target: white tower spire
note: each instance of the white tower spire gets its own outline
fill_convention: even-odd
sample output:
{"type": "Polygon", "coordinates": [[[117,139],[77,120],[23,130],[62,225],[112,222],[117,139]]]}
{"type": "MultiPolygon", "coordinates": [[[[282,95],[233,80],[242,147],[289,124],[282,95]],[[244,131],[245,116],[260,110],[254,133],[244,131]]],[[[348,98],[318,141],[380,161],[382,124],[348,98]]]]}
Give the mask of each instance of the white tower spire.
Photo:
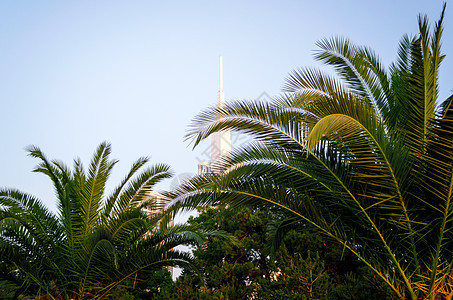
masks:
{"type": "Polygon", "coordinates": [[[223,57],[221,56],[219,56],[219,92],[222,92],[223,94],[223,57]]]}
{"type": "MultiPolygon", "coordinates": [[[[217,132],[211,135],[211,161],[205,161],[198,163],[198,174],[202,174],[212,172],[217,172],[218,170],[216,167],[221,157],[227,158],[230,157],[231,149],[231,134],[229,130],[226,130],[221,132],[217,132]]],[[[219,84],[218,99],[217,108],[224,109],[226,108],[224,96],[223,85],[223,59],[221,55],[219,58],[219,84]]],[[[217,114],[217,120],[221,120],[222,117],[221,114],[217,114]]]]}
{"type": "MultiPolygon", "coordinates": [[[[229,130],[225,131],[219,132],[212,134],[211,151],[211,165],[213,168],[214,173],[215,171],[215,166],[219,161],[220,157],[229,157],[231,152],[231,134],[229,130]]],[[[223,87],[223,58],[221,55],[219,58],[219,82],[218,101],[217,108],[225,109],[225,103],[223,87]]],[[[219,114],[218,119],[222,118],[219,114]]]]}
{"type": "Polygon", "coordinates": [[[221,108],[225,108],[224,94],[223,87],[223,57],[221,56],[219,56],[219,82],[218,101],[218,107],[221,108]]]}

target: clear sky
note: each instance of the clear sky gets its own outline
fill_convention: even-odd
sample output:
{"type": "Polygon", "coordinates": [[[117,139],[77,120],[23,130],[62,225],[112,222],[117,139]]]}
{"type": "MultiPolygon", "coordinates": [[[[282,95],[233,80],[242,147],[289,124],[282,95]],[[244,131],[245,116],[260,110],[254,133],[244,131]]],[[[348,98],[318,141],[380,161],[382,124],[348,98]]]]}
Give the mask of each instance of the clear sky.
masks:
{"type": "MultiPolygon", "coordinates": [[[[112,186],[119,182],[133,161],[140,156],[151,156],[152,162],[164,162],[171,165],[176,174],[195,173],[198,161],[209,144],[204,144],[193,151],[183,138],[190,120],[203,109],[216,103],[218,86],[218,55],[224,58],[224,86],[226,99],[255,99],[264,92],[272,96],[278,95],[288,73],[299,66],[319,66],[312,58],[316,40],[335,35],[346,36],[356,43],[374,48],[386,66],[396,58],[398,42],[403,34],[417,33],[417,14],[426,12],[432,22],[438,21],[443,1],[434,0],[418,1],[338,1],[111,1],[5,1],[0,1],[0,127],[2,141],[0,151],[0,186],[17,188],[40,197],[48,207],[55,209],[54,191],[46,177],[30,172],[38,161],[26,156],[24,148],[31,144],[41,147],[50,158],[59,158],[71,166],[73,157],[80,156],[87,165],[97,145],[106,139],[113,145],[113,157],[120,160],[111,179],[112,186]]],[[[443,49],[447,55],[440,73],[440,99],[446,98],[453,89],[453,6],[447,4],[443,49]]],[[[170,179],[158,188],[166,189],[172,184],[170,179]]]]}

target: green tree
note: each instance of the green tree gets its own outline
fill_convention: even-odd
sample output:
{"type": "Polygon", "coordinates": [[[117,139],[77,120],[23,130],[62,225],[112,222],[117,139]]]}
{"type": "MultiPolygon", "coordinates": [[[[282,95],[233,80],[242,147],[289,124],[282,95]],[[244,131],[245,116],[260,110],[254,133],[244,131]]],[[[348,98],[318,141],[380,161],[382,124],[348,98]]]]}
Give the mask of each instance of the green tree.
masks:
{"type": "Polygon", "coordinates": [[[214,108],[201,113],[193,122],[189,135],[197,144],[214,132],[229,129],[252,135],[257,141],[233,153],[232,158],[223,162],[223,173],[200,176],[180,187],[173,196],[186,206],[222,202],[238,205],[244,203],[277,207],[285,217],[276,233],[277,241],[287,227],[294,226],[295,222],[303,222],[355,254],[373,273],[402,299],[408,298],[453,299],[453,204],[453,95],[438,106],[438,81],[439,67],[444,57],[440,50],[445,5],[439,21],[431,28],[426,16],[418,16],[419,33],[415,37],[403,36],[396,61],[387,71],[370,48],[355,45],[347,39],[337,37],[320,41],[314,59],[333,67],[338,76],[334,77],[315,69],[306,68],[291,72],[285,87],[287,93],[271,103],[251,101],[231,102],[224,108],[214,108]]]}
{"type": "Polygon", "coordinates": [[[195,262],[202,270],[204,282],[200,280],[198,274],[185,270],[176,283],[174,299],[247,299],[251,298],[266,299],[351,299],[341,288],[347,285],[347,290],[355,290],[355,299],[389,299],[382,285],[377,287],[373,285],[370,274],[362,271],[363,265],[350,253],[346,252],[338,245],[330,243],[316,234],[291,230],[286,234],[281,247],[271,255],[270,250],[271,242],[267,227],[271,225],[275,216],[267,210],[255,209],[245,207],[235,210],[219,208],[203,208],[198,217],[189,219],[188,223],[206,230],[219,230],[231,232],[240,243],[234,244],[224,239],[211,238],[193,251],[195,262]],[[350,282],[349,273],[355,273],[360,282],[350,282]]]}
{"type": "Polygon", "coordinates": [[[140,158],[132,166],[129,172],[109,196],[105,196],[105,186],[112,169],[118,161],[109,159],[112,146],[103,142],[96,150],[87,171],[78,158],[74,162],[74,170],[70,169],[60,161],[47,159],[38,147],[29,147],[29,155],[40,160],[40,164],[33,170],[49,177],[53,183],[57,197],[57,215],[50,211],[36,197],[13,189],[0,189],[0,256],[2,260],[1,278],[20,287],[15,295],[21,294],[53,299],[94,299],[108,296],[110,291],[129,281],[137,280],[136,275],[146,271],[159,270],[166,266],[180,265],[190,267],[191,258],[188,254],[175,250],[175,246],[194,241],[200,241],[204,234],[192,230],[189,225],[167,226],[169,215],[164,211],[165,201],[150,196],[151,190],[156,183],[171,176],[169,167],[161,163],[139,171],[148,163],[148,158],[140,158]],[[151,216],[143,211],[145,207],[155,212],[151,216]]]}
{"type": "Polygon", "coordinates": [[[139,299],[143,300],[150,299],[174,299],[173,295],[175,287],[170,271],[166,269],[162,269],[157,271],[147,272],[141,276],[139,276],[143,279],[130,287],[131,292],[134,294],[134,299],[138,300],[139,299]]]}
{"type": "Polygon", "coordinates": [[[195,294],[198,299],[245,299],[251,297],[256,290],[256,286],[261,278],[268,277],[270,273],[269,260],[264,248],[267,238],[265,229],[269,216],[263,212],[254,212],[249,208],[245,208],[235,211],[219,207],[220,208],[206,208],[201,211],[198,217],[188,219],[189,224],[208,231],[223,231],[231,233],[236,239],[236,243],[217,237],[212,237],[199,247],[194,246],[193,254],[195,258],[195,263],[201,268],[203,276],[201,280],[198,274],[190,270],[185,270],[176,284],[183,299],[186,295],[195,294]]]}

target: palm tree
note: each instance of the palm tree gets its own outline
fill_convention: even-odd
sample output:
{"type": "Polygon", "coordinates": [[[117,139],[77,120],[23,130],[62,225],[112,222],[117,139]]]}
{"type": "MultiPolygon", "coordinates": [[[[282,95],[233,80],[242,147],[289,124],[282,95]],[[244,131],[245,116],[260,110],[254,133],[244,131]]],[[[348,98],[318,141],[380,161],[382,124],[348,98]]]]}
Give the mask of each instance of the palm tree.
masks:
{"type": "Polygon", "coordinates": [[[197,177],[177,189],[172,195],[183,206],[218,203],[268,205],[279,208],[281,216],[277,220],[276,243],[288,227],[309,227],[331,238],[353,253],[365,264],[402,299],[452,299],[453,293],[453,139],[453,95],[438,106],[438,70],[444,57],[441,53],[441,38],[443,30],[444,5],[440,19],[431,29],[426,16],[418,16],[419,32],[415,37],[404,36],[401,41],[397,61],[386,71],[372,49],[356,45],[344,38],[335,37],[318,42],[319,49],[314,59],[333,67],[338,76],[333,77],[311,67],[293,71],[286,81],[285,94],[271,103],[253,101],[231,102],[224,108],[211,108],[198,115],[191,125],[188,137],[193,138],[195,145],[215,132],[230,129],[252,135],[255,142],[234,152],[231,158],[223,160],[221,172],[197,177]]]}
{"type": "Polygon", "coordinates": [[[123,282],[137,278],[137,274],[176,265],[192,267],[189,254],[175,250],[175,246],[195,241],[200,242],[204,236],[202,232],[198,232],[186,225],[167,226],[169,215],[164,211],[165,201],[148,196],[154,185],[160,181],[171,176],[169,166],[162,164],[157,164],[139,172],[148,162],[148,158],[140,158],[132,166],[129,172],[109,196],[105,196],[105,186],[112,169],[118,161],[109,159],[111,147],[108,143],[101,143],[95,152],[87,171],[78,158],[74,162],[74,170],[70,169],[60,161],[47,159],[38,147],[29,147],[29,155],[40,160],[40,164],[33,171],[45,174],[52,180],[57,196],[57,215],[50,211],[36,198],[31,195],[12,189],[0,189],[0,256],[2,261],[1,278],[20,286],[17,293],[32,294],[53,299],[95,299],[107,296],[111,290],[123,282]],[[144,213],[143,207],[155,212],[151,215],[144,213]]]}

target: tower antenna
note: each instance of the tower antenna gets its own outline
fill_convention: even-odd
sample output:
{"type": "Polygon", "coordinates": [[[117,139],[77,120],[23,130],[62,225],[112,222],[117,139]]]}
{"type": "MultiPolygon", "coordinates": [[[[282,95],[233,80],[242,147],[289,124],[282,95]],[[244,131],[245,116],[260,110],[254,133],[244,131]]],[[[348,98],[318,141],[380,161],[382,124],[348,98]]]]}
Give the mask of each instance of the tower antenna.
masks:
{"type": "MultiPolygon", "coordinates": [[[[218,172],[217,166],[222,158],[226,158],[230,157],[231,153],[231,134],[230,130],[223,130],[225,131],[216,132],[211,135],[211,161],[205,161],[198,163],[198,173],[201,174],[213,172],[218,172]]],[[[219,85],[218,98],[217,109],[225,109],[226,107],[224,96],[223,85],[223,57],[219,55],[219,85]]],[[[222,117],[218,113],[217,120],[221,120],[222,117]]]]}
{"type": "Polygon", "coordinates": [[[220,108],[224,108],[225,105],[224,100],[223,81],[223,57],[221,56],[219,56],[219,82],[218,101],[218,105],[220,108]]]}

